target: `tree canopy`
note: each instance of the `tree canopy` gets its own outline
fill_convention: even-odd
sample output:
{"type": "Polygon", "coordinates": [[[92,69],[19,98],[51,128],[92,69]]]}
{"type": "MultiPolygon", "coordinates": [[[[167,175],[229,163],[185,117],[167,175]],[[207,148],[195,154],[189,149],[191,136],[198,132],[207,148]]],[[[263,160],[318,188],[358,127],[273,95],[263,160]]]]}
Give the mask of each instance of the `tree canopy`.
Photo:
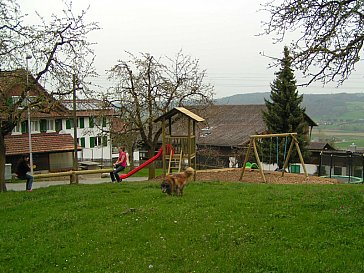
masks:
{"type": "Polygon", "coordinates": [[[85,93],[88,89],[86,78],[95,75],[94,63],[94,55],[91,44],[88,40],[88,34],[99,28],[96,22],[87,23],[85,19],[87,10],[83,10],[80,14],[74,14],[71,3],[65,2],[65,8],[62,15],[52,15],[49,22],[39,15],[39,22],[31,25],[24,24],[25,15],[21,13],[21,7],[16,0],[2,0],[0,4],[0,69],[1,77],[9,77],[9,71],[24,71],[8,80],[13,84],[1,84],[0,90],[0,174],[1,190],[6,190],[4,180],[5,150],[4,137],[12,132],[17,123],[23,119],[28,107],[38,107],[44,97],[40,96],[32,100],[26,100],[31,86],[25,79],[29,77],[33,86],[46,81],[49,87],[51,87],[50,96],[61,96],[72,94],[73,80],[73,75],[77,74],[78,84],[82,84],[85,93]],[[16,104],[9,103],[14,86],[18,87],[20,91],[16,104]]]}
{"type": "Polygon", "coordinates": [[[337,1],[325,0],[285,0],[281,1],[273,0],[263,5],[265,10],[270,13],[270,18],[263,23],[265,34],[274,34],[276,42],[281,42],[287,37],[289,32],[293,32],[299,36],[290,47],[294,66],[301,70],[307,78],[307,85],[314,81],[321,81],[324,83],[335,81],[341,83],[347,79],[355,68],[361,57],[364,38],[364,2],[361,0],[341,0],[337,1]]]}
{"type": "MultiPolygon", "coordinates": [[[[305,131],[305,123],[304,116],[305,110],[301,105],[304,96],[298,94],[294,72],[291,67],[292,59],[286,46],[284,49],[284,56],[281,60],[281,69],[276,74],[276,78],[271,85],[271,89],[270,100],[265,99],[265,103],[268,111],[263,112],[263,118],[270,133],[292,133],[294,132],[298,134],[298,139],[300,143],[300,147],[304,148],[305,144],[305,139],[304,135],[305,131]]],[[[279,162],[283,164],[285,155],[284,154],[285,147],[287,145],[282,138],[278,143],[279,147],[276,149],[280,151],[279,158],[280,158],[279,162]]]]}
{"type": "Polygon", "coordinates": [[[195,105],[207,104],[211,103],[213,94],[213,87],[209,84],[205,82],[206,74],[205,70],[200,69],[198,60],[184,54],[180,50],[174,58],[166,57],[162,58],[158,58],[146,53],[141,53],[139,56],[129,53],[127,60],[121,60],[109,70],[109,78],[115,84],[109,89],[108,99],[110,103],[119,108],[119,112],[124,122],[124,134],[133,133],[135,140],[140,140],[149,152],[149,156],[153,155],[161,133],[161,125],[154,123],[154,120],[174,107],[194,104],[195,105]],[[135,138],[135,132],[139,137],[135,138]]]}

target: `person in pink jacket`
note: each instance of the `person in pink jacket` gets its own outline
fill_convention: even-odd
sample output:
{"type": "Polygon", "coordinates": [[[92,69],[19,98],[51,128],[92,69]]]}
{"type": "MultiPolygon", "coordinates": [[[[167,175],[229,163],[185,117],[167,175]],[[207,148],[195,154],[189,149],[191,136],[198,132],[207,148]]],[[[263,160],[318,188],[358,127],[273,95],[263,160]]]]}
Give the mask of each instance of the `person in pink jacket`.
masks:
{"type": "Polygon", "coordinates": [[[110,171],[111,181],[113,182],[117,181],[118,182],[122,182],[118,173],[124,170],[127,164],[127,156],[125,150],[125,146],[122,146],[118,148],[119,150],[119,155],[117,160],[113,165],[114,169],[111,173],[110,171]]]}

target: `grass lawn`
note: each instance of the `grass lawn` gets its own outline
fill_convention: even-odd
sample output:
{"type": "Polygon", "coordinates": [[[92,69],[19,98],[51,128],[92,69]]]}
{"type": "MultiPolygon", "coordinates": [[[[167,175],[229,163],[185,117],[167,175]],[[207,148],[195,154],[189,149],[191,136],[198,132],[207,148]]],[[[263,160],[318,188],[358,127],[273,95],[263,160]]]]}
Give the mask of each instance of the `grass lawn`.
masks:
{"type": "Polygon", "coordinates": [[[185,195],[181,198],[162,195],[158,183],[142,182],[130,182],[119,184],[79,185],[55,186],[27,192],[9,192],[0,194],[0,224],[2,229],[0,237],[0,272],[191,272],[364,272],[364,185],[282,185],[231,183],[190,183],[185,190],[185,195]]]}

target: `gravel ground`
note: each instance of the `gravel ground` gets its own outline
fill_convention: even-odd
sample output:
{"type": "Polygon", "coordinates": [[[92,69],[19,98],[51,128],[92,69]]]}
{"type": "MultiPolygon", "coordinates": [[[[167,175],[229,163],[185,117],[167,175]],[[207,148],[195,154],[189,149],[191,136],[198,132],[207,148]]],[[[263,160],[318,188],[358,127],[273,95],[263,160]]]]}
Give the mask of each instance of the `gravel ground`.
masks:
{"type": "MultiPolygon", "coordinates": [[[[306,178],[304,174],[299,174],[285,173],[283,177],[281,172],[264,171],[264,174],[266,178],[267,183],[276,184],[337,184],[342,183],[335,179],[325,178],[314,176],[309,176],[306,178]]],[[[219,170],[211,170],[197,171],[196,180],[201,181],[239,181],[241,175],[242,169],[223,169],[219,170]]],[[[260,170],[245,170],[244,174],[242,178],[242,182],[257,183],[264,183],[264,181],[259,171],[260,170]]]]}

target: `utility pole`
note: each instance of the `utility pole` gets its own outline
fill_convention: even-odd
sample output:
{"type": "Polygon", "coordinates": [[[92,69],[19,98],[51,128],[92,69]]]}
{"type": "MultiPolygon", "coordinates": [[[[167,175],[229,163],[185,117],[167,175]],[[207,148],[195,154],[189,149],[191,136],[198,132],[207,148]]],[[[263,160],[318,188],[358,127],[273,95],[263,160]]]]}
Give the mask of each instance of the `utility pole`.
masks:
{"type": "Polygon", "coordinates": [[[30,109],[31,105],[30,100],[30,93],[29,78],[29,74],[28,59],[29,61],[32,57],[31,55],[27,55],[26,58],[26,85],[27,91],[26,89],[27,103],[27,112],[28,132],[28,143],[29,147],[30,171],[32,176],[33,174],[33,157],[32,146],[31,127],[31,118],[30,109]]]}
{"type": "MultiPolygon", "coordinates": [[[[78,82],[74,73],[73,76],[73,81],[72,79],[73,85],[73,116],[74,138],[74,142],[73,161],[73,168],[76,172],[78,169],[78,158],[77,154],[78,152],[77,147],[78,149],[77,136],[77,120],[76,101],[76,91],[78,88],[78,82]]],[[[73,183],[78,184],[78,176],[76,175],[75,174],[72,180],[73,183]]]]}

